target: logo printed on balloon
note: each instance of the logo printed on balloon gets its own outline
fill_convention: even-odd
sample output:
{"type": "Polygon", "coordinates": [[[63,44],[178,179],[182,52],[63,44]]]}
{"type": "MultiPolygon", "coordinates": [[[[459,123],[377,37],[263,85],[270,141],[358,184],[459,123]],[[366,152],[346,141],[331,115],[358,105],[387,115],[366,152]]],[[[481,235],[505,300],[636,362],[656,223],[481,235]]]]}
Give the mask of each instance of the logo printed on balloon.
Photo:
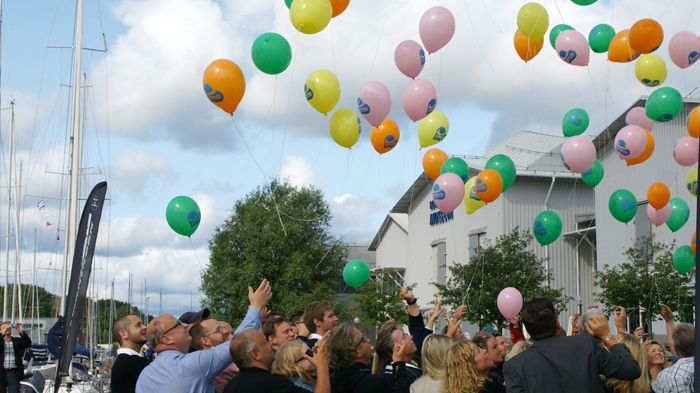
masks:
{"type": "Polygon", "coordinates": [[[196,228],[199,224],[201,219],[201,213],[197,211],[190,211],[187,217],[189,223],[192,228],[196,228]]]}
{"type": "Polygon", "coordinates": [[[446,195],[444,190],[440,189],[440,186],[437,184],[436,183],[433,187],[433,199],[436,200],[444,200],[446,195]]]}
{"type": "Polygon", "coordinates": [[[304,87],[305,94],[307,101],[309,101],[314,98],[314,94],[312,90],[305,84],[304,87]]]}
{"type": "Polygon", "coordinates": [[[696,51],[693,51],[689,53],[688,57],[688,61],[690,65],[694,64],[698,59],[700,57],[700,53],[696,51]]]}
{"type": "Polygon", "coordinates": [[[567,170],[571,170],[569,166],[567,164],[564,159],[563,153],[560,152],[560,158],[562,162],[562,163],[565,167],[567,170]]]}
{"type": "Polygon", "coordinates": [[[447,134],[447,130],[443,127],[439,127],[433,137],[434,140],[438,141],[438,142],[443,140],[445,138],[447,134]]]}
{"type": "Polygon", "coordinates": [[[358,98],[357,101],[358,109],[362,115],[370,114],[371,110],[368,104],[363,102],[364,101],[360,98],[358,98]]]}
{"type": "Polygon", "coordinates": [[[435,99],[431,99],[428,104],[428,106],[426,114],[427,115],[433,112],[436,106],[437,102],[437,100],[435,99]]]}
{"type": "Polygon", "coordinates": [[[396,146],[398,142],[398,140],[393,137],[395,136],[389,135],[385,137],[384,144],[384,148],[392,148],[396,146]]]}
{"type": "Polygon", "coordinates": [[[480,203],[481,199],[478,196],[475,187],[472,187],[470,190],[469,194],[469,198],[475,201],[479,201],[480,203]]]}
{"type": "Polygon", "coordinates": [[[547,230],[544,226],[540,220],[536,220],[534,224],[534,227],[533,231],[535,235],[543,237],[547,235],[547,230]]]}
{"type": "Polygon", "coordinates": [[[641,53],[635,53],[631,55],[633,56],[627,58],[627,61],[630,62],[636,60],[639,56],[640,58],[641,53]]]}
{"type": "Polygon", "coordinates": [[[576,59],[577,55],[575,51],[571,50],[567,52],[562,50],[559,53],[560,58],[566,62],[570,64],[576,59]]]}
{"type": "Polygon", "coordinates": [[[636,202],[632,201],[628,199],[623,199],[619,202],[624,212],[630,212],[636,210],[637,206],[636,202]]]}
{"type": "Polygon", "coordinates": [[[478,178],[477,177],[476,183],[474,187],[475,192],[479,193],[483,193],[487,191],[487,184],[482,181],[482,179],[478,178]]]}
{"type": "Polygon", "coordinates": [[[630,152],[630,151],[626,146],[626,144],[624,140],[620,140],[616,146],[616,151],[625,156],[629,156],[630,152]]]}
{"type": "Polygon", "coordinates": [[[211,86],[208,84],[204,84],[204,89],[207,96],[210,101],[214,103],[223,101],[224,97],[222,93],[217,90],[213,90],[211,86]]]}
{"type": "Polygon", "coordinates": [[[362,131],[362,125],[360,120],[358,116],[357,120],[358,126],[358,135],[361,135],[362,131]]]}
{"type": "Polygon", "coordinates": [[[583,177],[591,175],[593,172],[593,167],[591,167],[591,168],[581,173],[582,178],[583,177]]]}
{"type": "Polygon", "coordinates": [[[420,60],[421,65],[424,65],[426,61],[426,58],[425,51],[421,48],[419,52],[420,60]]]}
{"type": "Polygon", "coordinates": [[[659,80],[652,80],[654,81],[647,79],[642,79],[642,83],[646,86],[651,87],[659,86],[660,82],[659,80]]]}
{"type": "Polygon", "coordinates": [[[570,124],[574,126],[579,126],[583,124],[583,119],[579,117],[576,117],[572,116],[568,118],[569,125],[570,124]]]}

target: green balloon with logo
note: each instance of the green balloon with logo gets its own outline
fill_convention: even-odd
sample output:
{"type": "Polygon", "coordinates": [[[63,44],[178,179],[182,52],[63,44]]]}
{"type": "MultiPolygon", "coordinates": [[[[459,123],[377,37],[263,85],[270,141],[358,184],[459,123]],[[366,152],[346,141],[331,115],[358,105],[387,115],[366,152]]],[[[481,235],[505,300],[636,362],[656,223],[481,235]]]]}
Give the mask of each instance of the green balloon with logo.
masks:
{"type": "Polygon", "coordinates": [[[582,172],[581,176],[584,183],[591,187],[595,187],[601,182],[604,177],[605,172],[601,160],[596,159],[592,167],[586,171],[582,172]]]}
{"type": "Polygon", "coordinates": [[[692,250],[691,246],[685,245],[680,247],[674,252],[673,259],[673,264],[676,271],[680,274],[686,274],[690,272],[695,267],[696,263],[696,259],[695,255],[692,250]]]}
{"type": "Polygon", "coordinates": [[[682,228],[686,224],[688,220],[690,215],[690,211],[687,203],[683,199],[679,198],[672,198],[669,203],[671,210],[669,217],[666,222],[666,224],[672,232],[675,232],[682,228]]]}
{"type": "Polygon", "coordinates": [[[551,210],[547,210],[540,213],[535,219],[533,223],[533,232],[536,239],[543,246],[551,244],[559,238],[562,230],[562,223],[561,219],[557,213],[551,210]]]}
{"type": "Polygon", "coordinates": [[[445,173],[452,173],[458,175],[465,184],[470,178],[469,165],[461,158],[457,157],[453,157],[445,161],[442,166],[440,172],[441,175],[445,173]]]}
{"type": "Polygon", "coordinates": [[[192,199],[186,196],[177,196],[168,203],[166,210],[166,219],[169,226],[178,234],[189,237],[196,231],[200,223],[201,217],[201,212],[196,202],[192,199]]]}
{"type": "Polygon", "coordinates": [[[627,223],[631,221],[636,215],[638,207],[636,198],[633,193],[625,189],[618,189],[612,193],[609,199],[609,210],[614,218],[620,222],[627,223]]]}

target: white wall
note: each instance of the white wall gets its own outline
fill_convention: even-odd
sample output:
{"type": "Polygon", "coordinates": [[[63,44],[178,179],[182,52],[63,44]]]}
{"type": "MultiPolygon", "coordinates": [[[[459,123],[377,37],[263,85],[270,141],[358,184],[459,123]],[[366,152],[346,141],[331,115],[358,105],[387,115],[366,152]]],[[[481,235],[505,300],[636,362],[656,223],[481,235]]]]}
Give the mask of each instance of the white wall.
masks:
{"type": "Polygon", "coordinates": [[[405,266],[408,260],[408,234],[402,229],[392,219],[376,249],[376,255],[377,267],[401,267],[405,266]]]}

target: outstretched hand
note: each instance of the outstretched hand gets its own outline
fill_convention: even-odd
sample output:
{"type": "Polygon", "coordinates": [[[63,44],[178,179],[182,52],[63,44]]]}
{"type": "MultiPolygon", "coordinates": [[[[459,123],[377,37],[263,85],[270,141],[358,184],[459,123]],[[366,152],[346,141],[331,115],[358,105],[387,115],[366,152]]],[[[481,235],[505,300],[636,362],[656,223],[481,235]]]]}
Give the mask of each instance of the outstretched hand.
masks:
{"type": "Polygon", "coordinates": [[[405,301],[412,301],[415,297],[411,289],[407,287],[402,287],[400,291],[400,298],[405,301]]]}
{"type": "Polygon", "coordinates": [[[263,279],[259,286],[255,291],[250,287],[248,287],[248,298],[251,306],[255,307],[262,311],[266,307],[272,296],[271,287],[267,279],[263,279]]]}
{"type": "Polygon", "coordinates": [[[402,340],[401,342],[397,343],[394,344],[392,356],[392,362],[404,361],[403,360],[406,355],[404,352],[405,348],[405,344],[402,340]]]}
{"type": "Polygon", "coordinates": [[[661,315],[665,322],[673,322],[674,318],[673,313],[671,309],[668,305],[664,304],[663,304],[661,308],[661,315]]]}
{"type": "Polygon", "coordinates": [[[438,301],[435,308],[428,310],[426,314],[427,316],[427,322],[426,326],[428,329],[432,329],[436,321],[445,310],[442,306],[442,299],[438,299],[438,301]]]}

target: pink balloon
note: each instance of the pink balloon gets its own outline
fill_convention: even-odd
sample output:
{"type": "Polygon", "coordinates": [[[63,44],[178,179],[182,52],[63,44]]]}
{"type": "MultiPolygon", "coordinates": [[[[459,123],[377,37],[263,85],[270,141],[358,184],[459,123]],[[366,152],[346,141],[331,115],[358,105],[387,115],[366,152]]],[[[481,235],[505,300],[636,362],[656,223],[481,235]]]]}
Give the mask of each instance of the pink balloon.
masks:
{"type": "Polygon", "coordinates": [[[683,69],[688,67],[696,62],[700,55],[700,39],[690,32],[686,31],[682,31],[675,34],[672,38],[669,44],[668,49],[670,57],[674,64],[683,69]]]}
{"type": "Polygon", "coordinates": [[[575,30],[567,30],[559,33],[555,43],[555,48],[561,59],[566,62],[573,65],[582,66],[588,65],[590,53],[588,43],[585,37],[579,32],[575,30]]]}
{"type": "Polygon", "coordinates": [[[635,125],[647,130],[651,131],[654,123],[651,119],[646,116],[645,107],[636,107],[629,110],[626,116],[625,121],[626,125],[635,125]]]}
{"type": "Polygon", "coordinates": [[[512,318],[519,314],[522,308],[523,304],[523,299],[521,293],[515,288],[511,287],[507,287],[502,290],[499,294],[497,298],[497,305],[499,310],[503,316],[507,319],[512,318]]]}
{"type": "Polygon", "coordinates": [[[614,143],[615,149],[619,158],[625,160],[633,159],[639,157],[645,150],[647,143],[646,133],[643,128],[636,125],[627,125],[620,130],[617,135],[614,143]]]}
{"type": "Polygon", "coordinates": [[[382,83],[377,81],[371,81],[364,84],[360,90],[357,101],[358,109],[365,119],[373,126],[379,126],[389,113],[391,106],[391,98],[390,93],[386,86],[382,83]]]}
{"type": "Polygon", "coordinates": [[[581,173],[586,171],[592,167],[596,158],[596,151],[595,147],[590,139],[584,136],[576,136],[565,139],[561,149],[561,157],[564,165],[573,173],[581,173]]]}
{"type": "Polygon", "coordinates": [[[449,213],[459,206],[464,197],[465,191],[464,183],[460,177],[453,173],[444,173],[437,178],[433,186],[433,198],[439,210],[444,213],[449,213]]]}
{"type": "Polygon", "coordinates": [[[690,166],[696,164],[698,160],[699,148],[698,139],[689,136],[685,136],[680,138],[677,142],[674,148],[673,154],[676,161],[679,165],[684,166],[690,166]]]}
{"type": "Polygon", "coordinates": [[[670,216],[671,210],[670,204],[668,204],[661,209],[657,209],[653,208],[650,204],[647,204],[647,214],[649,221],[657,227],[665,223],[670,216]]]}
{"type": "Polygon", "coordinates": [[[422,119],[429,114],[435,109],[437,102],[437,93],[431,82],[423,79],[416,79],[411,82],[404,92],[403,101],[403,106],[406,113],[414,122],[422,119]]]}
{"type": "Polygon", "coordinates": [[[406,40],[397,45],[394,55],[394,59],[398,69],[405,75],[414,80],[421,72],[425,64],[425,52],[421,46],[416,42],[412,40],[406,40]]]}
{"type": "Polygon", "coordinates": [[[435,53],[449,42],[453,36],[455,31],[455,20],[453,15],[447,8],[440,6],[436,6],[426,11],[420,20],[419,29],[419,33],[424,46],[429,54],[435,53]]]}

